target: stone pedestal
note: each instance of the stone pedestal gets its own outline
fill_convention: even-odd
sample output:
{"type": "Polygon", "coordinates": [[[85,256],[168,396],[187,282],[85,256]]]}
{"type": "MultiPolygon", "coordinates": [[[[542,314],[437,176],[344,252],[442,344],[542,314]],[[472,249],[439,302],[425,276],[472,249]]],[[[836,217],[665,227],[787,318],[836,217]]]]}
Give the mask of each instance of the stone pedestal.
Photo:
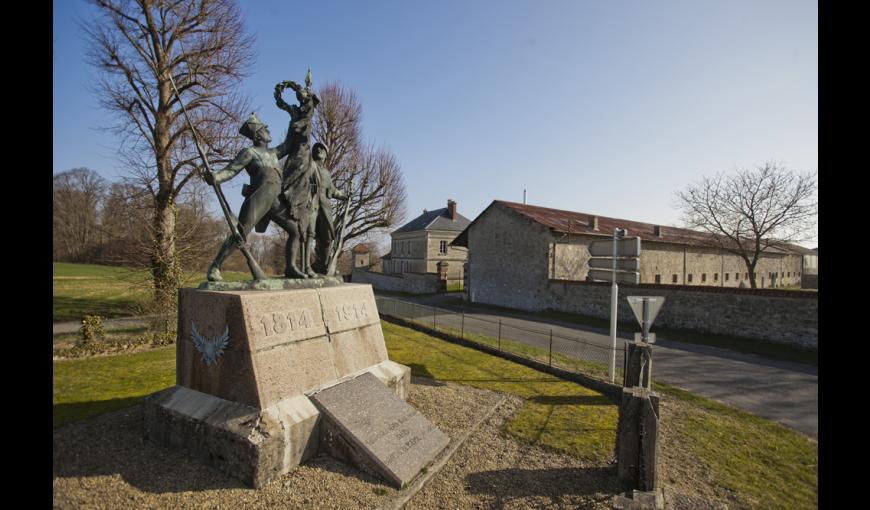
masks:
{"type": "Polygon", "coordinates": [[[320,412],[309,399],[309,395],[368,373],[404,400],[410,380],[410,369],[389,360],[371,285],[346,284],[287,290],[234,290],[180,289],[179,298],[176,386],[150,396],[145,403],[145,436],[160,444],[182,449],[257,488],[292,469],[318,452],[322,421],[320,412]]]}

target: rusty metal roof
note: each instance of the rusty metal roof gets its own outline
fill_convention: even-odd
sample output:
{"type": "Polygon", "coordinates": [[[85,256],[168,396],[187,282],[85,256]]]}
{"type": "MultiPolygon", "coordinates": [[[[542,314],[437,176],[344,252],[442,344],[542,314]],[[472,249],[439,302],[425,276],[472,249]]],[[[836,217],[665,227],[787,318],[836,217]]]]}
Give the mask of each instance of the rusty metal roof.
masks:
{"type": "MultiPolygon", "coordinates": [[[[495,200],[487,209],[495,205],[506,207],[555,232],[569,234],[599,235],[605,237],[612,237],[615,228],[627,229],[629,237],[639,237],[644,241],[654,241],[681,244],[709,246],[713,236],[706,233],[675,227],[659,225],[580,212],[555,209],[500,200],[495,200]],[[592,225],[597,216],[597,229],[592,225]]],[[[771,247],[770,251],[802,253],[806,248],[793,245],[787,245],[779,249],[771,247]]],[[[467,234],[471,224],[451,244],[458,246],[467,246],[467,234]]]]}

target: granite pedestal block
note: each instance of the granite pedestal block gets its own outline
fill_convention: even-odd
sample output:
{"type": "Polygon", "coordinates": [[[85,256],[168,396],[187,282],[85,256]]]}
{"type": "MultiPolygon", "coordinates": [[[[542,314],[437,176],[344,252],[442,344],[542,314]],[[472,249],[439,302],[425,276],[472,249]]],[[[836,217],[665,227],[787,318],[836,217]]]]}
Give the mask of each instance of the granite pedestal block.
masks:
{"type": "Polygon", "coordinates": [[[184,450],[257,488],[295,467],[318,452],[321,420],[320,412],[307,395],[368,373],[404,400],[410,380],[410,369],[389,360],[371,285],[345,284],[310,289],[217,291],[204,289],[180,289],[175,386],[151,396],[145,402],[145,436],[157,443],[184,450]]]}

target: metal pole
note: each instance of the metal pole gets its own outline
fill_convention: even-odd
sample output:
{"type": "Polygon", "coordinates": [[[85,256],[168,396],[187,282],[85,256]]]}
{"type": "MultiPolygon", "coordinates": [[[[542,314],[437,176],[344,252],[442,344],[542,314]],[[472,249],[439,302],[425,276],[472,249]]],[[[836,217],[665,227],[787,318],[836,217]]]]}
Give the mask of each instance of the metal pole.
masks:
{"type": "Polygon", "coordinates": [[[622,386],[624,387],[626,386],[627,368],[627,356],[628,358],[627,351],[627,342],[624,343],[623,370],[623,382],[622,386]]]}
{"type": "Polygon", "coordinates": [[[649,300],[645,297],[642,301],[642,342],[648,342],[650,325],[649,316],[649,300]]]}
{"type": "Polygon", "coordinates": [[[617,263],[618,247],[617,242],[619,229],[615,228],[613,235],[613,246],[612,253],[613,257],[612,268],[612,284],[611,307],[611,311],[610,332],[612,348],[610,370],[610,382],[615,383],[616,344],[616,335],[618,287],[616,280],[617,263]]]}
{"type": "Polygon", "coordinates": [[[554,330],[550,329],[549,344],[549,366],[552,366],[552,347],[553,331],[554,330]]]}

